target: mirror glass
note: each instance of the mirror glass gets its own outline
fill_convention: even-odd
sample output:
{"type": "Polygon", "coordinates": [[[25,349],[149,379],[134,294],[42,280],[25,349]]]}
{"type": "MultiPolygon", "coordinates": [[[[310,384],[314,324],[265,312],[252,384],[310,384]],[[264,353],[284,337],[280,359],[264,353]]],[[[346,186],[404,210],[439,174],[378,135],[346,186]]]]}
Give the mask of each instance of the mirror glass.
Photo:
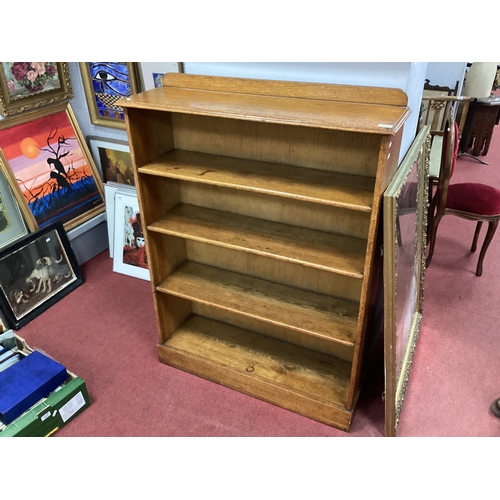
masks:
{"type": "Polygon", "coordinates": [[[429,129],[427,125],[419,132],[384,195],[384,330],[386,435],[395,436],[400,417],[414,352],[416,346],[422,313],[425,264],[425,246],[429,187],[428,180],[430,141],[429,129]]]}

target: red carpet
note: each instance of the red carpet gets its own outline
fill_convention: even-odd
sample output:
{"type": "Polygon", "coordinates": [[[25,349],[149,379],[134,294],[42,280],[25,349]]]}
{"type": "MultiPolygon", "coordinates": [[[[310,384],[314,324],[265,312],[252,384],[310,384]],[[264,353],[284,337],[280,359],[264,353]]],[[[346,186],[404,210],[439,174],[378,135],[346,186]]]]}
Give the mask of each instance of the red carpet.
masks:
{"type": "MultiPolygon", "coordinates": [[[[85,380],[93,403],[89,408],[54,436],[336,436],[341,437],[384,436],[383,366],[376,362],[363,391],[350,433],[346,433],[162,364],[158,360],[156,350],[157,333],[149,282],[112,272],[112,263],[107,250],[82,266],[85,283],[18,332],[32,348],[40,348],[85,380]]],[[[482,278],[474,275],[478,255],[469,253],[475,223],[446,215],[439,229],[433,262],[427,271],[422,326],[398,433],[403,436],[500,436],[500,420],[490,413],[490,403],[500,395],[500,234],[496,235],[486,255],[482,278]]],[[[488,183],[500,189],[500,133],[497,126],[487,159],[491,165],[485,166],[465,157],[459,159],[453,182],[468,180],[488,183]]]]}
{"type": "MultiPolygon", "coordinates": [[[[399,436],[500,436],[500,420],[491,413],[490,406],[494,399],[500,397],[500,233],[496,234],[486,254],[482,277],[475,276],[479,249],[474,253],[469,252],[476,223],[446,214],[439,227],[433,260],[426,273],[422,327],[398,433],[399,436]]],[[[500,189],[500,132],[497,125],[487,156],[480,156],[490,165],[483,165],[466,156],[459,156],[452,182],[482,182],[500,189]]],[[[487,225],[485,223],[478,244],[482,244],[487,225]]]]}

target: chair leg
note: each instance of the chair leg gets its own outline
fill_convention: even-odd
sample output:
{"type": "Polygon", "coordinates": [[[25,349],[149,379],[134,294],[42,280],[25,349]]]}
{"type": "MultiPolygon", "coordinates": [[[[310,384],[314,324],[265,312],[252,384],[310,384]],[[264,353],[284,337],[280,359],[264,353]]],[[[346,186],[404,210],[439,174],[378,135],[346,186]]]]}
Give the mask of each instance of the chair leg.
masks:
{"type": "Polygon", "coordinates": [[[484,257],[488,247],[492,240],[498,225],[498,219],[489,222],[488,230],[480,252],[476,272],[476,276],[481,276],[483,271],[483,263],[484,257]]]}
{"type": "Polygon", "coordinates": [[[475,252],[477,248],[477,243],[478,239],[481,229],[483,222],[484,221],[478,221],[476,227],[472,244],[470,252],[475,252]]]}
{"type": "Polygon", "coordinates": [[[396,216],[396,235],[398,247],[402,247],[402,242],[401,233],[399,216],[396,216]]]}
{"type": "Polygon", "coordinates": [[[432,260],[434,250],[437,231],[439,223],[441,219],[444,214],[439,212],[435,217],[429,219],[429,224],[428,228],[430,233],[429,240],[429,248],[427,257],[426,262],[426,268],[429,266],[432,260]]]}

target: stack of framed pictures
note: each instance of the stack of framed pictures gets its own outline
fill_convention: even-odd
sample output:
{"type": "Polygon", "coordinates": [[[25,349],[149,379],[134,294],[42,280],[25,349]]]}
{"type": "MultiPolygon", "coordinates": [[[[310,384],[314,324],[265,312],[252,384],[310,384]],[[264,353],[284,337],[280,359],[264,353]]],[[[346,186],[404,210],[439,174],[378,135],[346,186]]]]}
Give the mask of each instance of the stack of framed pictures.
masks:
{"type": "Polygon", "coordinates": [[[0,308],[9,328],[19,329],[83,282],[78,264],[68,239],[67,232],[103,213],[105,209],[103,183],[68,100],[74,96],[67,62],[3,62],[0,66],[0,112],[4,117],[0,122],[0,308]]]}
{"type": "Polygon", "coordinates": [[[146,280],[150,278],[142,224],[135,187],[124,185],[108,181],[105,185],[106,209],[110,255],[113,259],[113,271],[146,280]]]}
{"type": "Polygon", "coordinates": [[[132,161],[129,147],[127,142],[89,136],[87,140],[98,169],[103,173],[109,248],[110,256],[113,260],[113,271],[147,280],[150,280],[141,220],[132,168],[132,161]]]}

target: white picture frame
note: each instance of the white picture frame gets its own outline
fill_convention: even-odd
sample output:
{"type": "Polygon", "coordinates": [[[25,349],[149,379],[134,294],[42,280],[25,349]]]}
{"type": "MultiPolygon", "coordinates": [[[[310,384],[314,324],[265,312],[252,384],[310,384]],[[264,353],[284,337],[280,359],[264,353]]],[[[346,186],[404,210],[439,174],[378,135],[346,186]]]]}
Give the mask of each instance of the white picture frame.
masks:
{"type": "Polygon", "coordinates": [[[106,208],[105,212],[106,216],[108,237],[108,242],[110,258],[114,258],[114,237],[115,215],[115,196],[118,191],[131,194],[131,195],[136,196],[136,188],[132,186],[127,186],[122,184],[111,182],[109,182],[104,185],[105,200],[106,208]]]}
{"type": "Polygon", "coordinates": [[[177,73],[182,72],[182,63],[178,62],[141,62],[139,65],[139,70],[141,82],[143,90],[149,90],[161,86],[161,77],[166,73],[171,72],[175,72],[177,73]]]}
{"type": "Polygon", "coordinates": [[[23,217],[19,206],[15,199],[4,173],[0,170],[0,248],[6,247],[21,238],[28,234],[29,231],[23,217]]]}
{"type": "Polygon", "coordinates": [[[139,278],[150,281],[149,270],[147,266],[147,258],[137,196],[129,193],[124,193],[118,190],[115,194],[114,242],[113,259],[113,271],[119,273],[139,278]]]}

